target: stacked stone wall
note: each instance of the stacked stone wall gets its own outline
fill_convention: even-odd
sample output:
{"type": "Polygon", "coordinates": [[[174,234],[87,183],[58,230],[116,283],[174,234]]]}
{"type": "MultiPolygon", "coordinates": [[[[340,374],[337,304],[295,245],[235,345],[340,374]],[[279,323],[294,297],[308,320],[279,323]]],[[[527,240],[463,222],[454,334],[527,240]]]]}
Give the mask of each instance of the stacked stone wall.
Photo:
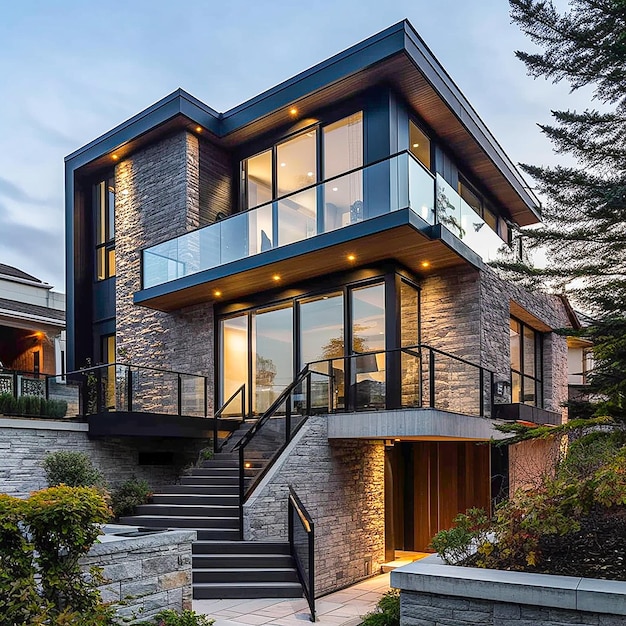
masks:
{"type": "Polygon", "coordinates": [[[113,438],[90,440],[87,435],[87,424],[57,423],[50,421],[0,418],[0,453],[2,460],[0,467],[0,491],[19,497],[26,497],[30,492],[47,487],[42,461],[48,453],[59,451],[75,451],[87,454],[97,468],[101,470],[108,485],[113,487],[131,478],[144,479],[154,491],[162,486],[176,482],[183,467],[196,460],[199,448],[206,444],[202,442],[153,440],[149,438],[136,439],[113,438]],[[171,465],[139,465],[139,454],[143,452],[173,452],[175,462],[171,465]]]}
{"type": "Polygon", "coordinates": [[[346,586],[372,573],[379,571],[384,559],[384,441],[353,440],[328,441],[327,420],[323,415],[309,418],[291,451],[272,470],[269,478],[263,482],[245,506],[245,538],[252,540],[287,540],[287,508],[288,486],[292,485],[313,519],[315,526],[315,543],[316,595],[346,586]]]}

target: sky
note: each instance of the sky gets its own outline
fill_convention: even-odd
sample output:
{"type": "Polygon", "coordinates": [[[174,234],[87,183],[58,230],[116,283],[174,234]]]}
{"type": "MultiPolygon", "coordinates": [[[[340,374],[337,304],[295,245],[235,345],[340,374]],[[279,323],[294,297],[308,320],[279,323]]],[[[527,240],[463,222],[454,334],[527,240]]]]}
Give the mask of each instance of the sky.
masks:
{"type": "Polygon", "coordinates": [[[583,92],[570,95],[566,86],[531,79],[513,51],[533,49],[529,41],[510,21],[507,0],[318,0],[306,3],[295,0],[108,0],[102,3],[91,0],[0,0],[0,262],[15,266],[64,291],[64,157],[180,87],[218,111],[224,111],[407,17],[515,163],[551,164],[557,160],[536,124],[550,122],[550,109],[587,107],[589,95],[583,92]]]}

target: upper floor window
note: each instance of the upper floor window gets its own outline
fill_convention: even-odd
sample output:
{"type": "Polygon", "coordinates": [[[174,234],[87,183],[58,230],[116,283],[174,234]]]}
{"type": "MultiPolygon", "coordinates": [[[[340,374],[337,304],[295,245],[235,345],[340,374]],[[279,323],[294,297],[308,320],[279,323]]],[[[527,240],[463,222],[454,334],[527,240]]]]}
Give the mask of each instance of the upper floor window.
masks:
{"type": "Polygon", "coordinates": [[[103,280],[115,276],[115,247],[114,243],[115,233],[115,182],[113,177],[97,182],[94,188],[94,209],[96,220],[96,280],[103,280]]]}
{"type": "Polygon", "coordinates": [[[429,171],[431,167],[431,147],[430,140],[426,135],[414,122],[410,121],[409,124],[409,150],[429,171]]]}
{"type": "MultiPolygon", "coordinates": [[[[336,122],[323,126],[310,128],[260,153],[242,161],[242,207],[246,210],[289,195],[317,184],[321,180],[333,178],[343,173],[363,167],[363,129],[362,112],[358,112],[336,122]]],[[[300,208],[314,212],[315,193],[304,193],[292,197],[288,208],[300,208]]],[[[341,189],[336,185],[337,189],[329,190],[335,194],[341,189]]],[[[334,196],[333,200],[340,200],[339,196],[334,196]]],[[[349,187],[345,186],[343,191],[347,191],[349,187]]]]}
{"type": "Polygon", "coordinates": [[[511,383],[512,389],[512,402],[528,404],[541,407],[543,394],[541,346],[541,334],[514,318],[510,318],[511,383]]]}

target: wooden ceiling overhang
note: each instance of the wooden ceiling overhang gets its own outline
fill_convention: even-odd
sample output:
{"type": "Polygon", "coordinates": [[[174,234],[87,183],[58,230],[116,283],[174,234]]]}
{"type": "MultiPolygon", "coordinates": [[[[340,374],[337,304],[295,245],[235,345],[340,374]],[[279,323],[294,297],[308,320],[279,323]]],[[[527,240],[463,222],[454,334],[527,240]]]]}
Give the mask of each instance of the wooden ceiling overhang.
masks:
{"type": "Polygon", "coordinates": [[[203,271],[137,292],[134,297],[134,303],[162,311],[172,311],[203,302],[223,302],[239,300],[259,292],[299,283],[323,276],[391,260],[397,262],[415,274],[424,276],[442,269],[469,264],[481,268],[482,262],[478,256],[441,226],[431,227],[408,208],[398,211],[309,239],[265,252],[221,266],[203,271]]]}
{"type": "Polygon", "coordinates": [[[529,190],[516,168],[463,95],[410,24],[405,20],[278,85],[225,113],[219,113],[180,89],[67,157],[66,162],[68,169],[81,175],[112,164],[160,137],[182,129],[197,133],[223,146],[231,149],[256,137],[295,124],[289,110],[296,107],[298,120],[314,116],[316,111],[353,97],[367,89],[382,85],[390,86],[401,95],[435,132],[443,143],[465,169],[479,180],[506,209],[513,220],[522,226],[539,222],[539,202],[529,190]]]}

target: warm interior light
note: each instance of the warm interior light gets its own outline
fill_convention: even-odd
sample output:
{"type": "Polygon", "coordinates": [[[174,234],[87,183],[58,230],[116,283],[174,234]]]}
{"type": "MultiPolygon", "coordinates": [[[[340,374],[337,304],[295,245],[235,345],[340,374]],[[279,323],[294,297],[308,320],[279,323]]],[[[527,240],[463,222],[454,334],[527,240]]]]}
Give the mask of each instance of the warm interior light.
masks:
{"type": "Polygon", "coordinates": [[[313,176],[313,172],[309,171],[308,173],[307,171],[307,176],[310,177],[312,177],[313,176]]]}
{"type": "Polygon", "coordinates": [[[113,160],[118,160],[119,158],[119,156],[115,154],[113,154],[112,157],[113,160]]]}
{"type": "Polygon", "coordinates": [[[290,114],[290,115],[294,116],[297,115],[298,111],[298,109],[294,107],[292,107],[289,112],[290,114]]]}
{"type": "Polygon", "coordinates": [[[423,261],[421,264],[421,265],[423,268],[427,268],[430,267],[430,263],[427,261],[423,261]]]}
{"type": "Polygon", "coordinates": [[[350,261],[354,261],[356,259],[356,255],[354,254],[349,254],[348,253],[347,258],[350,261]]]}
{"type": "Polygon", "coordinates": [[[245,468],[249,468],[251,467],[251,463],[250,462],[246,462],[244,465],[245,468]]]}
{"type": "Polygon", "coordinates": [[[281,279],[280,275],[276,274],[275,273],[272,277],[273,280],[275,281],[279,281],[281,279]]]}
{"type": "Polygon", "coordinates": [[[338,191],[338,187],[333,187],[332,190],[334,192],[338,191]]]}
{"type": "Polygon", "coordinates": [[[202,132],[202,127],[200,126],[196,126],[195,130],[199,133],[202,132]]]}
{"type": "Polygon", "coordinates": [[[286,163],[285,162],[281,162],[280,165],[281,167],[285,167],[286,165],[286,163]]]}
{"type": "Polygon", "coordinates": [[[35,337],[39,339],[43,338],[44,334],[42,333],[44,332],[39,331],[35,332],[35,337]]]}
{"type": "Polygon", "coordinates": [[[213,293],[215,297],[220,297],[222,294],[223,293],[219,290],[215,290],[213,293]]]}

